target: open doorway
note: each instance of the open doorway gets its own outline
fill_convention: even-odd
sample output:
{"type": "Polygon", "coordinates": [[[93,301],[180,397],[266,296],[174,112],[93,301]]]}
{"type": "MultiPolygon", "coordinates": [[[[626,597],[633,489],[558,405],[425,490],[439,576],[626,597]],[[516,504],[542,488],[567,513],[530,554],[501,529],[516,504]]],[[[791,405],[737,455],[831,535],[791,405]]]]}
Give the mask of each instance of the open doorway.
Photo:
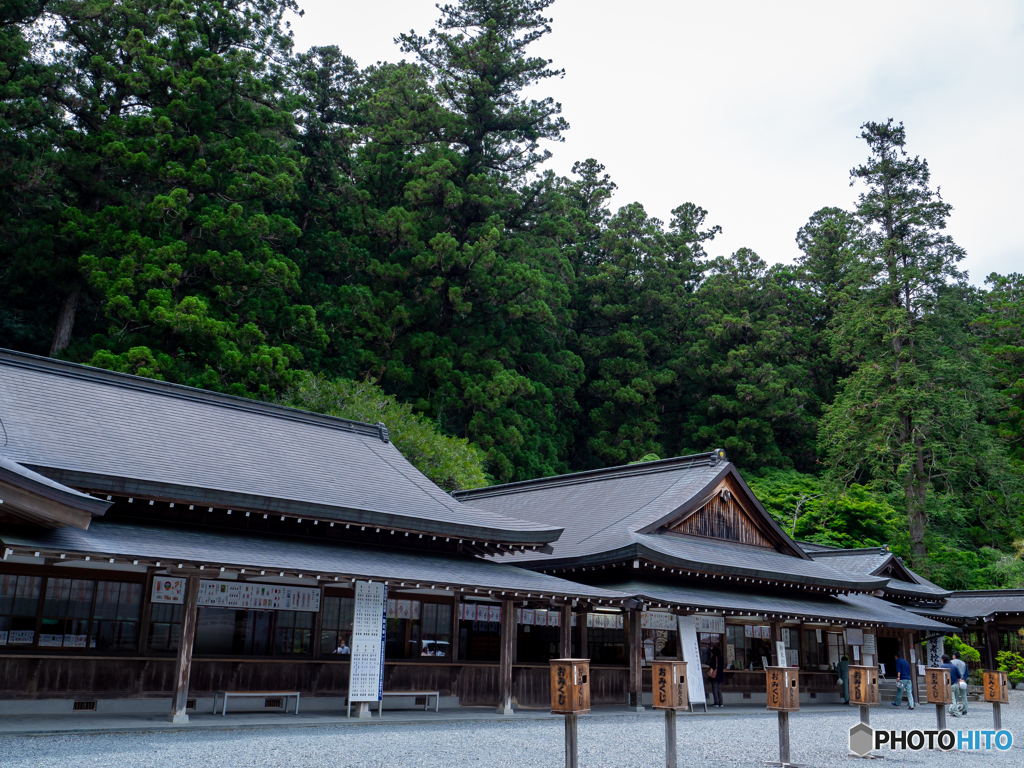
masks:
{"type": "Polygon", "coordinates": [[[889,678],[894,678],[896,669],[895,662],[895,658],[896,654],[899,650],[899,640],[895,638],[881,637],[875,638],[878,654],[877,662],[881,665],[884,665],[884,677],[889,678]]]}

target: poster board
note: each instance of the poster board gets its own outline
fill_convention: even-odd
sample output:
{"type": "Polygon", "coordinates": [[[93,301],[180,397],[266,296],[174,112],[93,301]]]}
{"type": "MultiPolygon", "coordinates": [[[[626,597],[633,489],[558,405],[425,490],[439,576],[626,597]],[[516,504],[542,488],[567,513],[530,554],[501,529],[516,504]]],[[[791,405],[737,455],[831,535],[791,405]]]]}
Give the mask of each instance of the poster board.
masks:
{"type": "Polygon", "coordinates": [[[706,693],[704,689],[696,620],[695,616],[677,616],[680,642],[684,661],[688,662],[687,688],[691,711],[699,703],[703,703],[705,711],[707,711],[706,693]]]}
{"type": "Polygon", "coordinates": [[[354,617],[353,625],[349,701],[380,701],[382,697],[384,663],[385,657],[387,586],[380,582],[356,581],[355,586],[354,617]]]}
{"type": "MultiPolygon", "coordinates": [[[[313,588],[251,582],[200,580],[198,606],[233,608],[251,610],[281,610],[319,612],[320,606],[321,590],[318,586],[313,588]]],[[[155,604],[166,603],[183,604],[186,579],[182,577],[154,576],[150,600],[155,604]]]]}
{"type": "Polygon", "coordinates": [[[944,637],[940,635],[928,638],[927,647],[927,667],[936,668],[941,667],[942,663],[942,657],[944,653],[944,637]]]}

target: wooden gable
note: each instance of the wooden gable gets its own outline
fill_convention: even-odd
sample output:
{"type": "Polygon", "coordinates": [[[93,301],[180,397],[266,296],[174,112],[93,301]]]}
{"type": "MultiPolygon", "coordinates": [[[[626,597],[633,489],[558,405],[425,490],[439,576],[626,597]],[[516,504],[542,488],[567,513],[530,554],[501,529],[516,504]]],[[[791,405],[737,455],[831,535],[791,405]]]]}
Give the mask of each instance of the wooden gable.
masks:
{"type": "Polygon", "coordinates": [[[778,537],[760,520],[761,516],[743,490],[727,476],[716,486],[711,494],[698,506],[665,525],[663,530],[689,535],[731,542],[768,549],[777,549],[778,537]]]}

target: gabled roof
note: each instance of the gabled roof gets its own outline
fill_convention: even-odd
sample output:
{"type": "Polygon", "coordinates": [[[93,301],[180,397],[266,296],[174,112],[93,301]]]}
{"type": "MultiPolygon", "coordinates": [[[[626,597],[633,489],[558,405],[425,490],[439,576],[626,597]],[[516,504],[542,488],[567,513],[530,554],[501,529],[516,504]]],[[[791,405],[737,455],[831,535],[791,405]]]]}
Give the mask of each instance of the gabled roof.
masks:
{"type": "Polygon", "coordinates": [[[884,588],[885,592],[897,596],[937,601],[949,596],[951,592],[925,579],[910,569],[893,553],[886,546],[873,548],[812,550],[808,552],[814,560],[824,563],[838,570],[854,573],[884,577],[890,579],[884,588]]]}
{"type": "Polygon", "coordinates": [[[389,441],[383,425],[372,425],[0,349],[0,414],[8,442],[1,448],[7,457],[61,484],[94,492],[321,519],[493,542],[542,545],[557,538],[561,530],[546,521],[522,521],[457,502],[413,467],[389,441]]]}
{"type": "Polygon", "coordinates": [[[884,600],[867,595],[798,596],[732,589],[717,589],[699,585],[641,580],[631,580],[602,585],[609,589],[639,597],[648,603],[667,603],[681,608],[769,615],[792,616],[812,621],[847,622],[933,631],[952,631],[951,627],[908,611],[884,600]]]}
{"type": "Polygon", "coordinates": [[[988,620],[998,614],[1024,616],[1024,589],[999,589],[997,590],[968,590],[952,592],[942,607],[913,607],[909,609],[920,614],[939,618],[943,620],[988,620]]]}
{"type": "Polygon", "coordinates": [[[103,515],[112,502],[93,497],[60,484],[29,469],[0,454],[0,519],[8,519],[48,527],[60,527],[66,525],[87,528],[93,516],[103,515]]]}
{"type": "Polygon", "coordinates": [[[558,525],[565,530],[549,555],[530,553],[515,561],[537,568],[590,565],[639,558],[696,571],[756,576],[844,589],[871,590],[883,587],[886,579],[860,574],[841,572],[813,560],[770,517],[721,449],[708,453],[478,489],[456,494],[458,498],[495,513],[558,525]],[[747,495],[750,507],[760,516],[757,522],[779,542],[780,551],[663,531],[666,524],[709,500],[725,477],[747,495]]]}
{"type": "Polygon", "coordinates": [[[160,561],[162,567],[204,565],[211,578],[216,578],[218,566],[236,570],[243,568],[253,577],[262,570],[275,577],[279,571],[289,576],[301,573],[316,585],[316,577],[366,578],[391,581],[394,590],[404,581],[410,589],[416,585],[477,589],[486,595],[487,591],[520,591],[522,596],[572,597],[619,602],[631,597],[605,588],[592,587],[494,561],[471,557],[363,546],[307,538],[274,536],[250,533],[243,537],[230,532],[170,526],[132,524],[100,519],[86,531],[68,528],[50,531],[0,528],[0,549],[20,554],[67,555],[69,560],[84,556],[130,560],[160,561]]]}

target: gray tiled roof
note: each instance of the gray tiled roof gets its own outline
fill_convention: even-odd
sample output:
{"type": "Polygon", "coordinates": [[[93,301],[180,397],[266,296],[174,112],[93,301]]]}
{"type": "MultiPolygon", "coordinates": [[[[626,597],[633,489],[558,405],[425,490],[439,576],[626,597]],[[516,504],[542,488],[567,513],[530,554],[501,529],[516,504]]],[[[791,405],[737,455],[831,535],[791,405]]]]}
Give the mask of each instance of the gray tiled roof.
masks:
{"type": "Polygon", "coordinates": [[[80,492],[72,488],[63,485],[35,472],[0,454],[0,479],[40,495],[95,515],[101,515],[110,507],[110,502],[80,492]]]}
{"type": "Polygon", "coordinates": [[[565,529],[550,555],[516,555],[515,562],[541,568],[595,564],[617,559],[645,558],[695,570],[774,578],[846,589],[877,589],[885,585],[885,579],[834,569],[808,558],[764,512],[766,526],[774,526],[780,539],[791,543],[796,556],[765,549],[688,536],[647,533],[661,522],[672,518],[676,511],[711,491],[727,473],[746,486],[722,452],[715,451],[705,454],[485,488],[457,494],[459,498],[492,512],[557,525],[565,529]]]}
{"type": "Polygon", "coordinates": [[[810,597],[802,597],[706,588],[693,585],[636,580],[604,585],[609,589],[639,596],[649,602],[659,602],[687,608],[791,616],[809,620],[842,621],[912,629],[943,631],[953,629],[939,622],[917,615],[881,599],[865,595],[849,595],[810,597]]]}
{"type": "Polygon", "coordinates": [[[137,525],[98,519],[86,531],[68,528],[49,531],[15,528],[0,529],[0,543],[17,551],[34,551],[132,559],[160,560],[165,565],[186,564],[273,571],[297,572],[312,576],[319,574],[494,590],[528,592],[534,595],[620,600],[629,597],[605,588],[586,586],[548,575],[478,558],[351,545],[305,538],[279,537],[176,527],[137,525]]]}
{"type": "Polygon", "coordinates": [[[949,595],[949,591],[925,579],[910,569],[894,554],[886,549],[876,547],[849,550],[833,549],[826,551],[810,551],[811,556],[817,561],[844,572],[884,576],[890,579],[885,586],[886,592],[901,596],[935,600],[941,599],[949,595]]]}
{"type": "Polygon", "coordinates": [[[1005,614],[1024,615],[1024,589],[1005,589],[1003,590],[984,590],[954,591],[941,607],[922,607],[909,609],[924,615],[952,619],[981,619],[997,614],[1005,614]]]}
{"type": "Polygon", "coordinates": [[[8,441],[2,450],[8,457],[66,485],[107,493],[168,499],[204,505],[314,517],[489,541],[543,544],[557,538],[560,530],[548,521],[526,522],[457,502],[414,468],[391,444],[381,439],[375,426],[23,354],[0,350],[0,413],[8,441]]]}

